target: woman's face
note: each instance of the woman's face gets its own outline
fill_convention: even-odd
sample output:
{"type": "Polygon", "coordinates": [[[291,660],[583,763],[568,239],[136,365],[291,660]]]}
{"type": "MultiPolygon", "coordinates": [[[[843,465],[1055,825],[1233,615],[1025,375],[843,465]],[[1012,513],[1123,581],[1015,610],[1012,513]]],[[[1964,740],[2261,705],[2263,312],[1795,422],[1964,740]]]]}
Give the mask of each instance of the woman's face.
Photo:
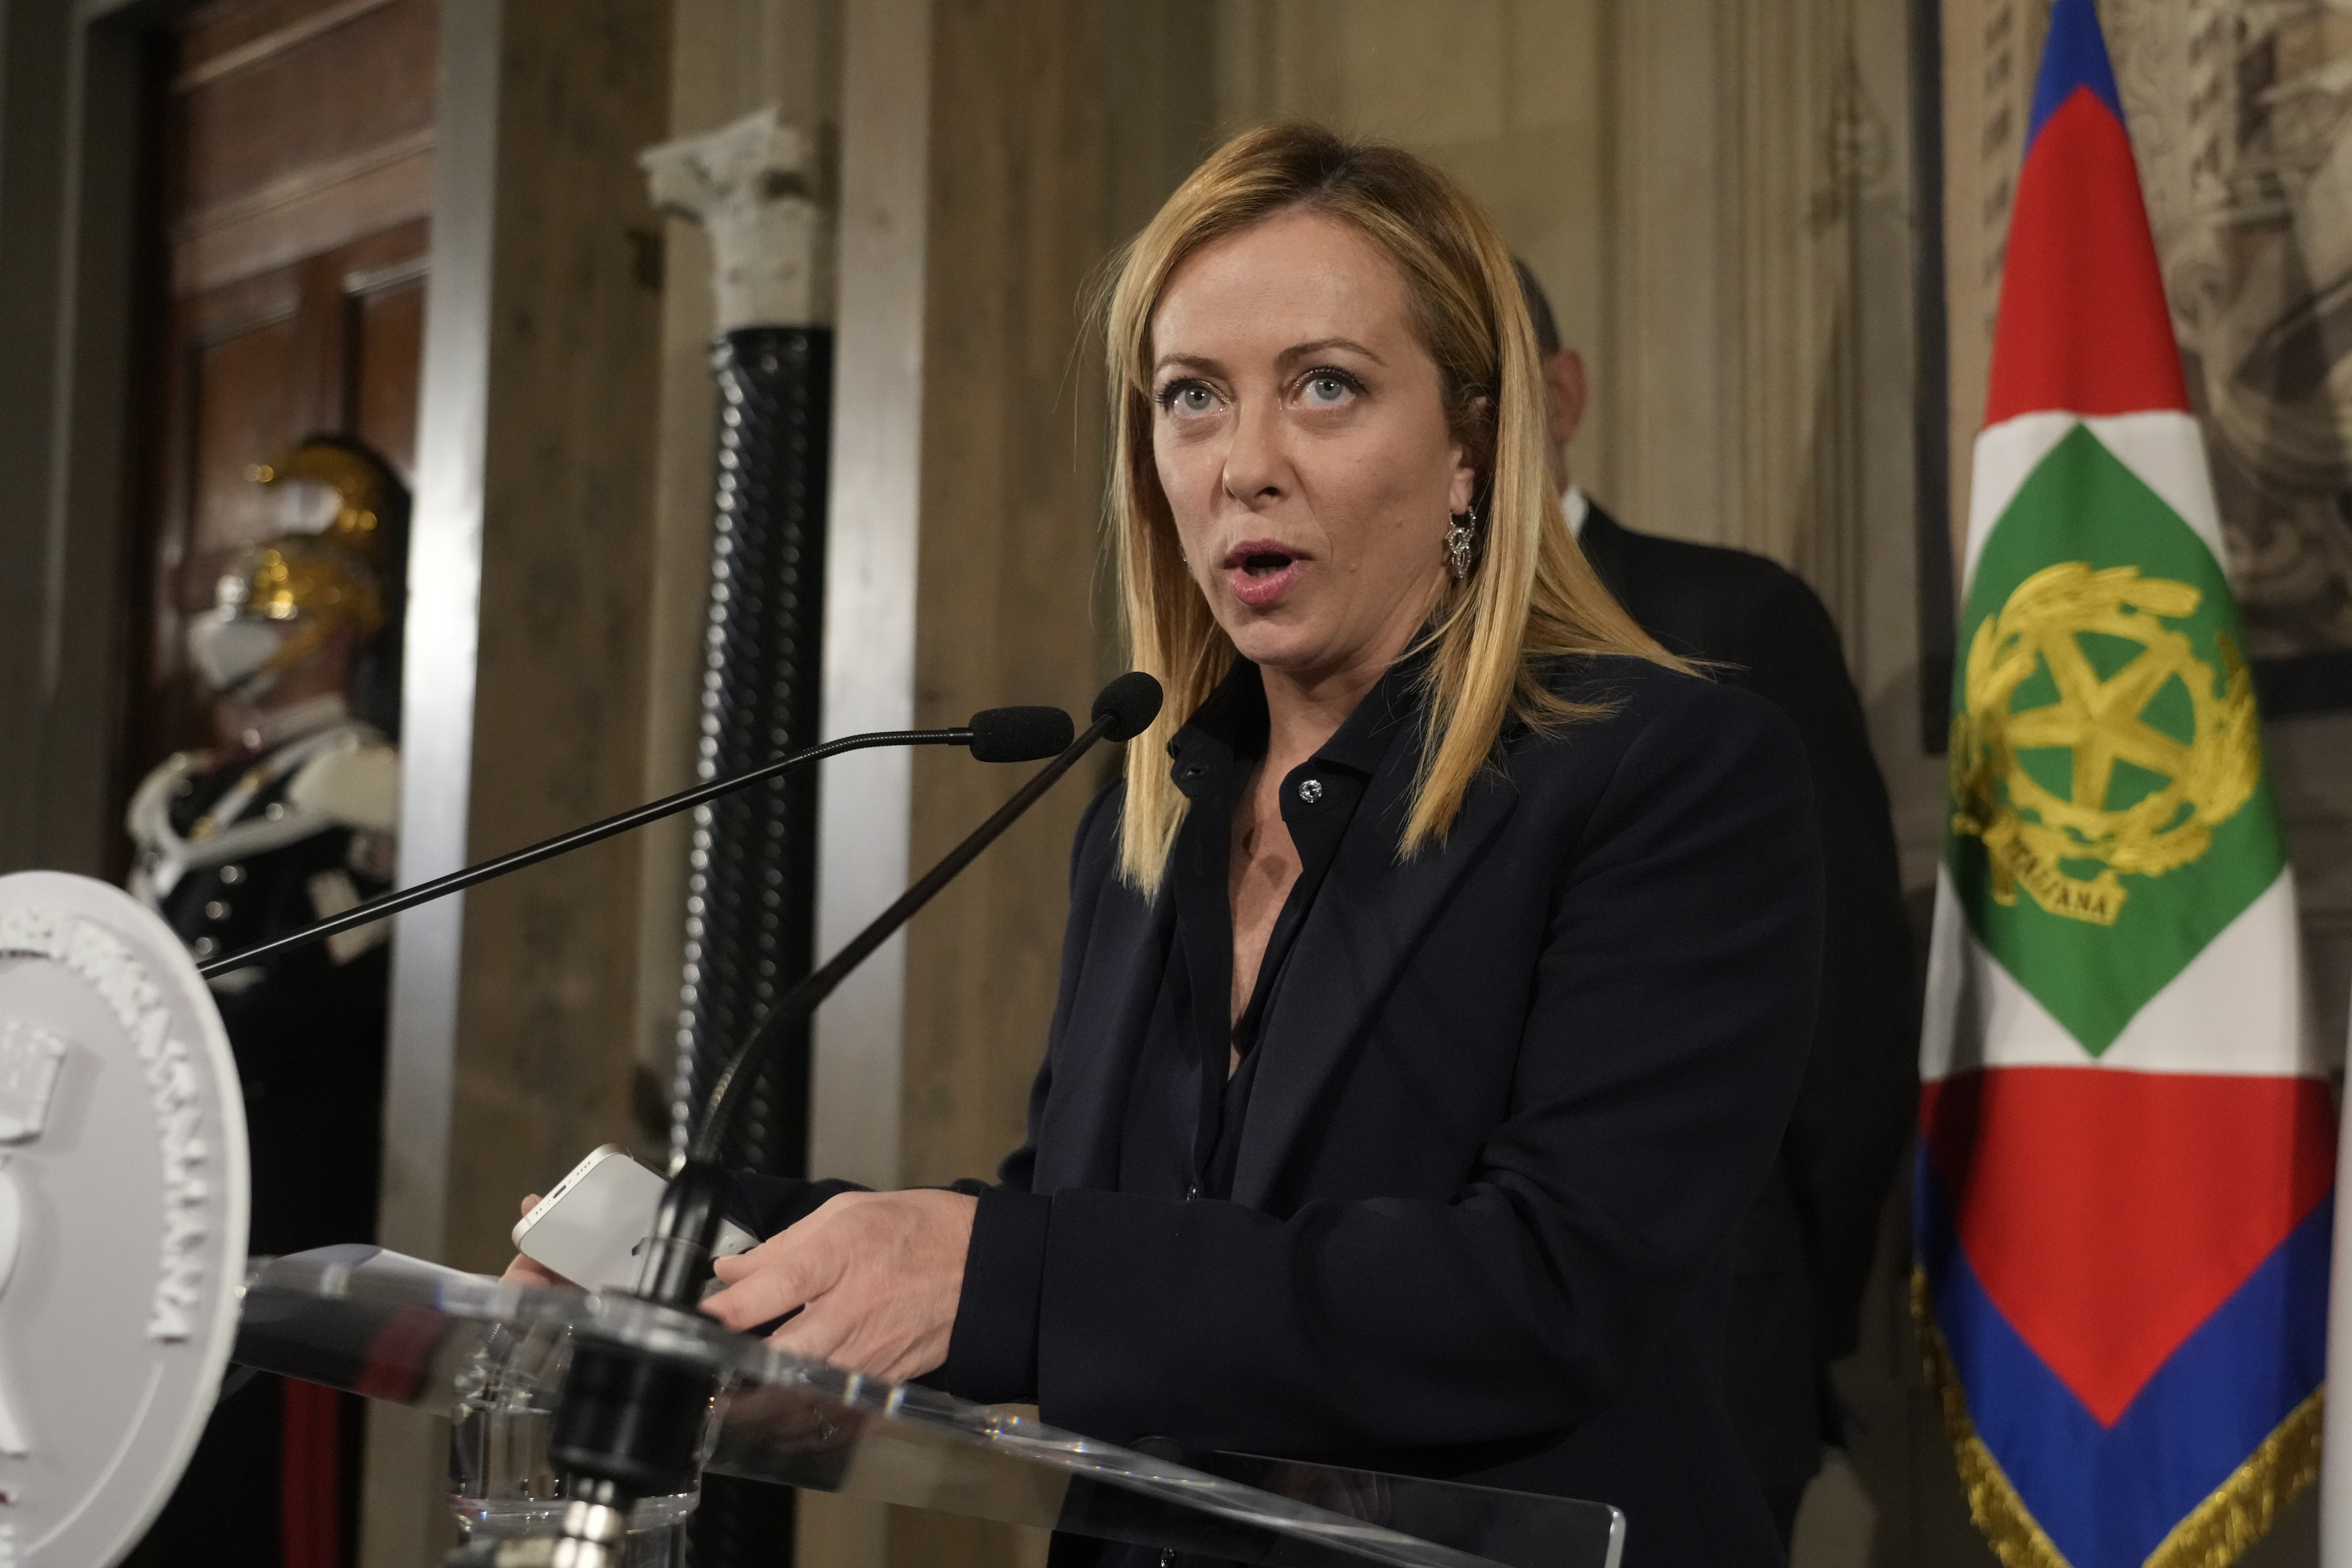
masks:
{"type": "Polygon", "coordinates": [[[1444,585],[1444,535],[1451,514],[1468,510],[1475,479],[1445,419],[1438,368],[1412,323],[1403,279],[1384,254],[1344,222],[1297,209],[1217,240],[1190,256],[1171,276],[1152,320],[1154,463],[1194,580],[1242,655],[1307,686],[1386,666],[1426,618],[1444,585]]]}

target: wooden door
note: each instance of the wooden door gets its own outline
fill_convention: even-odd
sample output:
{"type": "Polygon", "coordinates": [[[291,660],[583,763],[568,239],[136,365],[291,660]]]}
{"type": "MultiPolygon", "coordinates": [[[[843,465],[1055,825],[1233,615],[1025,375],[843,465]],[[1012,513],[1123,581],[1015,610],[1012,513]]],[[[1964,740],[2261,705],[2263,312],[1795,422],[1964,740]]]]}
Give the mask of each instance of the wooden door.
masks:
{"type": "Polygon", "coordinates": [[[184,664],[185,619],[211,605],[220,570],[242,549],[287,527],[286,498],[254,483],[248,471],[310,434],[344,434],[369,443],[407,478],[414,458],[434,146],[437,0],[221,0],[192,9],[173,31],[160,124],[160,226],[169,258],[154,376],[152,455],[134,560],[133,658],[124,756],[129,781],[174,750],[209,743],[205,714],[184,664]]]}

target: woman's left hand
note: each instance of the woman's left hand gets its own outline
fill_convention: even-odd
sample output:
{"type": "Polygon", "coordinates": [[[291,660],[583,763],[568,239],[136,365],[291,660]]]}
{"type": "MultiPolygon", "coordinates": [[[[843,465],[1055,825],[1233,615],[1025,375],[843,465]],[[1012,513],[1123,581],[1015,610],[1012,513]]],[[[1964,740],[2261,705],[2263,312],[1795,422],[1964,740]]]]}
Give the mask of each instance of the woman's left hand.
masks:
{"type": "Polygon", "coordinates": [[[716,1260],[715,1272],[726,1287],[702,1302],[702,1310],[739,1331],[803,1309],[769,1339],[782,1350],[893,1382],[920,1375],[945,1363],[978,1203],[974,1197],[942,1190],[838,1194],[806,1217],[746,1253],[716,1260]]]}

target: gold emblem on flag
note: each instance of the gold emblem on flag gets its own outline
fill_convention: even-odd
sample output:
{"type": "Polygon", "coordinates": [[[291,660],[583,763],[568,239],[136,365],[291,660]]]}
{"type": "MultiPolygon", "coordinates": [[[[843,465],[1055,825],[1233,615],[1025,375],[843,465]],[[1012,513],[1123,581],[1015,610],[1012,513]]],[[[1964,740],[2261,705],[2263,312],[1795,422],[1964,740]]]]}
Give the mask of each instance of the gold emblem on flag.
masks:
{"type": "Polygon", "coordinates": [[[2193,615],[2203,595],[2187,583],[2142,576],[2137,567],[2094,568],[2079,561],[2046,567],[2020,584],[1999,614],[1979,624],[1967,655],[1963,710],[1952,723],[1953,828],[1984,841],[1996,901],[2013,906],[2020,885],[2050,914],[2112,926],[2128,896],[2120,876],[2158,876],[2196,861],[2210,846],[2212,829],[2246,804],[2260,775],[2261,758],[2251,674],[2226,632],[2216,635],[2221,674],[2201,659],[2188,635],[2163,623],[2193,615]],[[2186,741],[2149,720],[2147,709],[2177,681],[2186,691],[2194,733],[2186,741]],[[2020,753],[2044,750],[2070,752],[2070,787],[2064,795],[2044,786],[2021,762],[2020,753]],[[2079,638],[2095,633],[2138,645],[2138,650],[2104,677],[2079,638]],[[2119,763],[2160,780],[2119,810],[2106,807],[2119,763]],[[2044,670],[2057,691],[2056,701],[2011,711],[2019,689],[2044,670]]]}

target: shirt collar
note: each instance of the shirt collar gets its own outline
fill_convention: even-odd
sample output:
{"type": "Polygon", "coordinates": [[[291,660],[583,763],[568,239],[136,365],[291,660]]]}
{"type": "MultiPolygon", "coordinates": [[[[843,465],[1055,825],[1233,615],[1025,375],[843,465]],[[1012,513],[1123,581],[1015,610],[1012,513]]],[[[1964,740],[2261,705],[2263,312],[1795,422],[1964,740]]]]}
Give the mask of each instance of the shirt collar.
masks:
{"type": "Polygon", "coordinates": [[[1591,510],[1591,502],[1579,485],[1572,480],[1560,496],[1562,509],[1572,537],[1580,541],[1591,510]]]}
{"type": "MultiPolygon", "coordinates": [[[[1234,764],[1260,757],[1266,747],[1267,719],[1262,676],[1254,662],[1237,658],[1230,673],[1169,742],[1173,783],[1191,799],[1222,787],[1234,764]]],[[[1317,765],[1344,769],[1368,779],[1377,773],[1402,727],[1408,727],[1421,708],[1420,678],[1429,658],[1425,649],[1414,649],[1397,660],[1312,757],[1317,765]]]]}

